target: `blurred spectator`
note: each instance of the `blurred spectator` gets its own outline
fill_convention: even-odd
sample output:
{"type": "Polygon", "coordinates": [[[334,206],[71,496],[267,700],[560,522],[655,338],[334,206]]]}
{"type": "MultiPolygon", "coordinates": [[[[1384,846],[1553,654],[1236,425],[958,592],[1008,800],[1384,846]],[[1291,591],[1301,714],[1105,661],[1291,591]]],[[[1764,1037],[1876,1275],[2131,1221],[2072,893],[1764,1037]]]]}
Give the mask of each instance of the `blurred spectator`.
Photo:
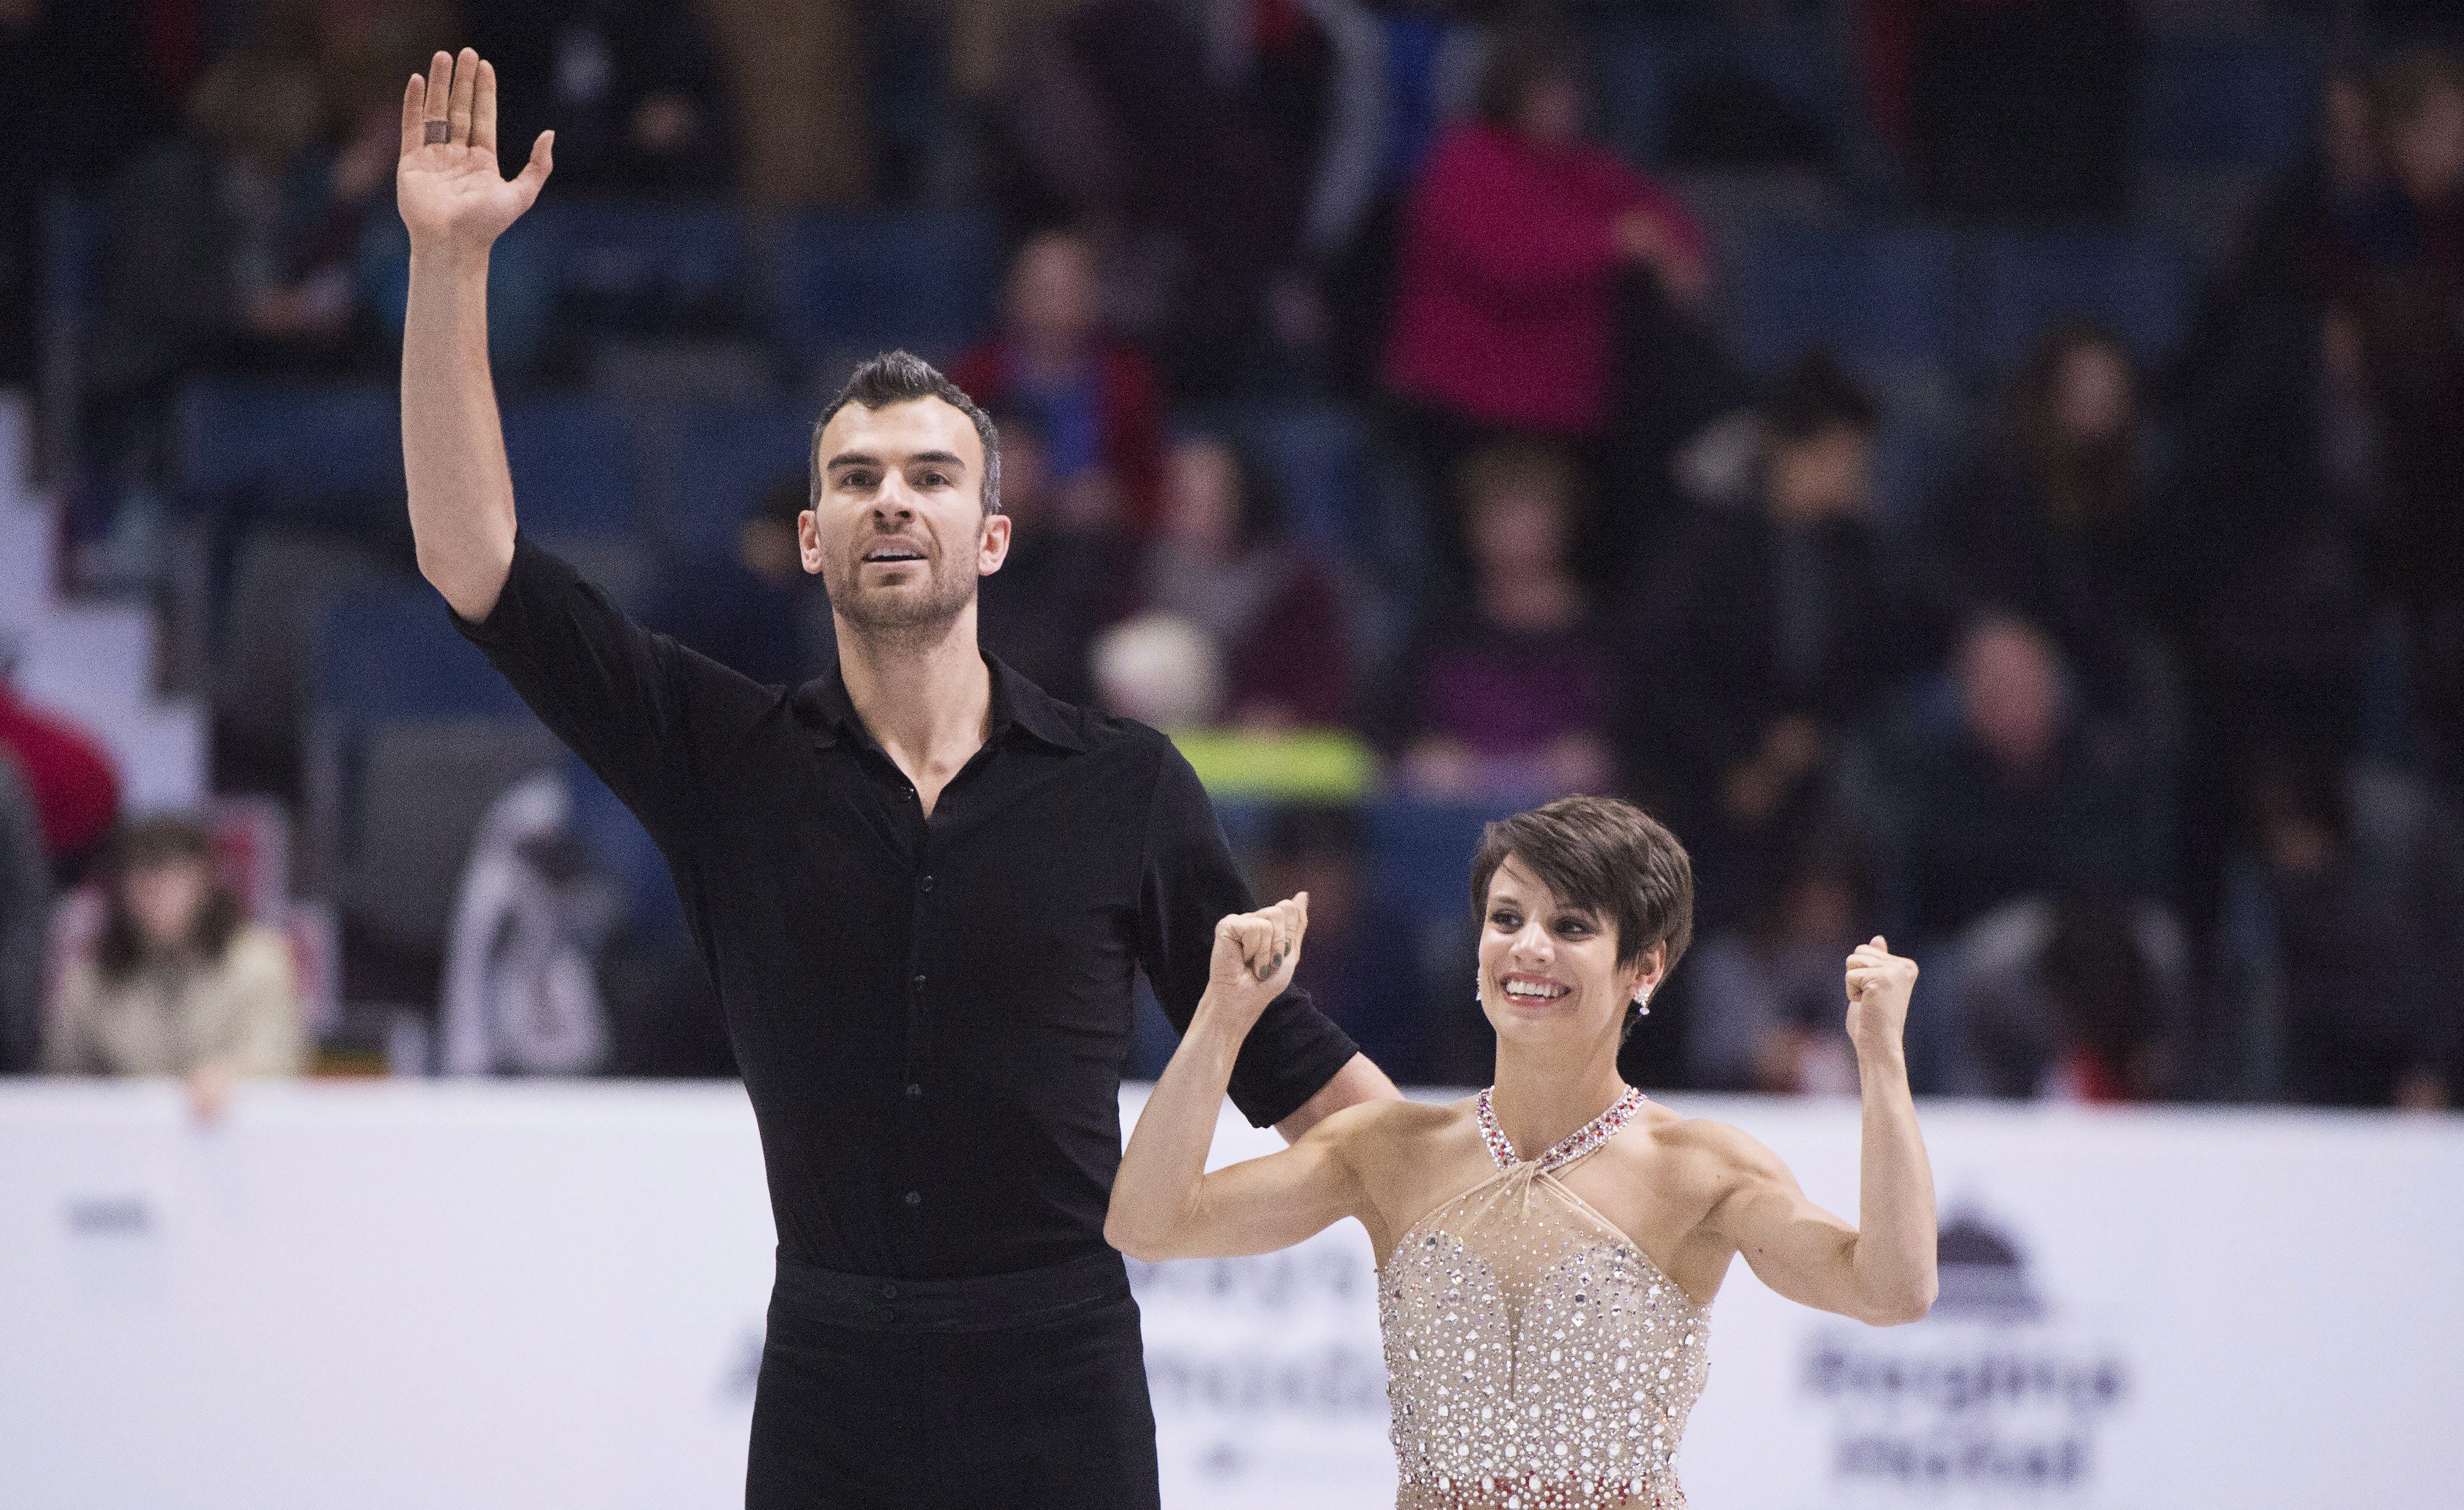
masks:
{"type": "Polygon", "coordinates": [[[1947,720],[1921,719],[1903,731],[1888,757],[1899,785],[1903,886],[1918,947],[1944,940],[2005,901],[2048,894],[2159,899],[2167,893],[2164,859],[2170,839],[2167,773],[2129,726],[2087,716],[2057,644],[2024,620],[1987,616],[1972,623],[1958,648],[1951,678],[1956,709],[1947,720]]]}
{"type": "Polygon", "coordinates": [[[303,1066],[302,1026],[289,946],[280,934],[244,920],[237,898],[213,882],[210,835],[187,819],[162,818],[140,821],[119,834],[102,873],[103,923],[90,952],[65,963],[48,1018],[43,1063],[52,1073],[181,1076],[199,1120],[216,1118],[239,1077],[297,1075],[303,1066]]]}
{"type": "Polygon", "coordinates": [[[2464,296],[2464,68],[2442,54],[2398,57],[2377,76],[2373,94],[2377,130],[2391,182],[2354,234],[2362,267],[2348,298],[2355,313],[2379,432],[2387,494],[2372,551],[2380,576],[2404,610],[2411,653],[2414,702],[2455,776],[2464,777],[2464,325],[2454,313],[2464,296]]]}
{"type": "MultiPolygon", "coordinates": [[[[567,186],[717,192],[733,183],[737,164],[730,102],[698,7],[661,0],[531,0],[523,5],[479,4],[471,9],[469,43],[494,64],[500,80],[499,149],[510,162],[520,163],[541,130],[555,129],[556,176],[567,186]]],[[[812,87],[830,93],[844,87],[838,79],[816,79],[812,87]]]]}
{"type": "Polygon", "coordinates": [[[1402,1083],[1456,1083],[1464,1081],[1445,1051],[1459,1028],[1421,981],[1411,921],[1381,904],[1368,879],[1365,833],[1354,809],[1292,805],[1275,815],[1260,870],[1261,896],[1282,900],[1306,889],[1309,897],[1309,937],[1293,980],[1377,1062],[1402,1083]]]}
{"type": "Polygon", "coordinates": [[[119,816],[121,781],[114,759],[88,733],[23,701],[4,676],[0,674],[0,757],[13,756],[37,812],[44,851],[61,883],[74,885],[102,846],[119,816]]]}
{"type": "Polygon", "coordinates": [[[2228,966],[2219,984],[2224,1012],[2235,1022],[2273,1016],[2279,1025],[2280,1083],[2252,1087],[2308,1105],[2434,1106],[2455,1105],[2464,1018],[2454,991],[2464,958],[2464,832],[2452,802],[2391,770],[2343,767],[2302,753],[2255,761],[2247,788],[2250,847],[2232,898],[2243,956],[2228,966]]]}
{"type": "Polygon", "coordinates": [[[701,0],[733,98],[754,105],[736,113],[741,147],[737,182],[748,203],[765,209],[864,203],[872,194],[873,154],[868,113],[873,89],[865,65],[864,17],[855,0],[701,0]]]}
{"type": "Polygon", "coordinates": [[[2053,635],[2079,679],[2078,690],[2100,711],[2139,708],[2157,563],[2149,547],[2150,486],[2138,384],[2127,352],[2112,335],[2091,326],[2066,323],[2046,335],[2013,386],[2003,431],[1930,498],[1919,529],[1937,624],[1957,625],[1980,611],[1998,611],[2033,621],[2053,635]]]}
{"type": "Polygon", "coordinates": [[[474,837],[455,902],[443,973],[441,1070],[450,1075],[581,1075],[607,1068],[615,1035],[600,984],[602,956],[624,930],[622,888],[597,868],[593,855],[574,830],[570,796],[557,776],[541,774],[517,783],[492,803],[474,837]]]}
{"type": "Polygon", "coordinates": [[[1104,332],[1094,251],[1086,237],[1073,231],[1050,230],[1030,237],[1018,252],[1008,275],[1001,334],[959,357],[949,369],[953,380],[982,406],[1025,411],[1041,430],[1046,466],[1056,486],[1067,489],[1107,486],[1117,494],[1120,519],[1141,536],[1154,525],[1160,466],[1162,400],[1153,368],[1135,349],[1104,332]]]}
{"type": "Polygon", "coordinates": [[[2160,617],[2174,641],[2186,742],[2184,911],[2194,931],[2212,925],[2223,859],[2238,823],[2246,761],[2252,752],[2299,741],[2352,755],[2374,733],[2365,722],[2374,594],[2363,545],[2384,497],[2373,415],[2356,333],[2341,306],[2291,298],[2255,299],[2234,315],[2229,334],[2203,358],[2186,407],[2181,467],[2151,547],[2162,583],[2160,617]]]}
{"type": "Polygon", "coordinates": [[[2353,257],[2345,229],[2364,217],[2387,182],[2366,78],[2355,69],[2337,69],[2327,74],[2318,102],[2318,142],[2308,158],[2270,188],[2241,233],[2207,319],[2226,318],[2289,302],[2309,307],[2349,278],[2353,257]]]}
{"type": "Polygon", "coordinates": [[[1204,630],[1185,619],[1166,613],[1142,613],[1111,626],[1097,637],[1089,652],[1097,705],[1105,712],[1166,732],[1212,728],[1221,721],[1223,700],[1223,678],[1218,647],[1204,630]]]}
{"type": "Polygon", "coordinates": [[[1439,611],[1407,662],[1402,688],[1400,777],[1409,789],[1433,798],[1497,802],[1537,802],[1569,793],[1607,791],[1613,772],[1607,735],[1613,703],[1613,670],[1583,588],[1571,572],[1568,558],[1573,470],[1561,451],[1528,445],[1507,445],[1478,452],[1463,466],[1462,487],[1473,580],[1464,603],[1439,611]]]}
{"type": "Polygon", "coordinates": [[[1018,7],[1025,14],[1008,23],[1015,40],[998,101],[1016,161],[1014,211],[1027,219],[1066,218],[1099,231],[1114,254],[1108,285],[1115,316],[1163,354],[1177,391],[1216,393],[1238,383],[1261,333],[1265,291],[1299,238],[1307,167],[1307,122],[1276,117],[1272,85],[1238,68],[1239,55],[1307,44],[1306,22],[1280,5],[1181,4],[1175,0],[1083,0],[1018,7]],[[1211,48],[1207,29],[1218,24],[1245,31],[1244,45],[1211,48]]]}
{"type": "Polygon", "coordinates": [[[1287,41],[1282,51],[1305,55],[1282,67],[1288,91],[1315,90],[1314,98],[1288,110],[1307,118],[1314,131],[1293,273],[1274,293],[1279,331],[1290,344],[1320,346],[1345,392],[1369,389],[1392,307],[1397,230],[1401,201],[1442,124],[1470,109],[1488,33],[1486,21],[1453,0],[1215,0],[1216,11],[1248,11],[1263,31],[1270,15],[1304,16],[1314,31],[1315,52],[1287,41]]]}
{"type": "Polygon", "coordinates": [[[979,632],[983,646],[1048,693],[1066,702],[1086,706],[1096,701],[1089,656],[1096,634],[1121,616],[1130,549],[1113,514],[1115,500],[1098,477],[1089,473],[1075,487],[1059,487],[1050,476],[1041,431],[1030,417],[1015,412],[995,413],[1001,443],[1001,508],[1014,522],[1009,551],[1000,570],[979,583],[979,632]]]}
{"type": "Polygon", "coordinates": [[[1975,1089],[1995,1097],[2097,1103],[2146,1102],[2167,1092],[2183,1004],[2185,949],[2179,929],[2166,909],[2148,903],[2129,907],[2109,899],[2032,898],[2007,904],[1974,922],[1961,935],[1942,1005],[1961,1025],[1975,1089]]]}
{"type": "Polygon", "coordinates": [[[1434,500],[1462,456],[1505,430],[1531,431],[1574,444],[1601,441],[1612,411],[1616,300],[1621,269],[1644,271],[1681,300],[1699,299],[1710,281],[1703,233],[1674,195],[1633,173],[1611,153],[1584,140],[1582,56],[1570,38],[1550,30],[1527,30],[1500,38],[1481,92],[1481,118],[1447,131],[1424,165],[1404,214],[1394,326],[1385,352],[1384,385],[1397,402],[1397,433],[1427,497],[1434,500]]]}
{"type": "Polygon", "coordinates": [[[1841,740],[1871,721],[1916,665],[1918,651],[1904,570],[1890,558],[1874,521],[1873,452],[1877,415],[1870,399],[1830,360],[1813,356],[1794,366],[1763,409],[1758,493],[1749,506],[1700,508],[1623,608],[1619,641],[1627,669],[1631,782],[1672,815],[1696,864],[1698,914],[1714,930],[1729,925],[1769,884],[1763,872],[1782,835],[1805,827],[1823,802],[1841,740]]]}
{"type": "Polygon", "coordinates": [[[355,53],[332,59],[318,50],[323,34],[306,26],[301,4],[270,7],[245,42],[211,67],[188,98],[185,130],[138,157],[113,185],[100,307],[84,377],[88,460],[100,490],[81,505],[77,534],[90,538],[102,528],[121,490],[161,474],[167,405],[174,383],[200,368],[336,372],[377,361],[376,324],[357,287],[355,266],[363,236],[381,214],[389,219],[403,73],[371,98],[355,53]]]}
{"type": "Polygon", "coordinates": [[[50,922],[52,885],[34,807],[11,757],[0,752],[0,1074],[21,1073],[33,1067],[38,1054],[45,948],[50,922]]]}
{"type": "Polygon", "coordinates": [[[2121,215],[2128,199],[2126,156],[2138,48],[2131,0],[1868,0],[1858,8],[1861,51],[1876,118],[1909,152],[1925,208],[1956,215],[2009,219],[2121,215]]]}
{"type": "Polygon", "coordinates": [[[1281,506],[1273,483],[1253,459],[1220,438],[1199,436],[1178,442],[1166,457],[1162,516],[1143,572],[1147,605],[1189,619],[1214,637],[1226,673],[1229,720],[1238,724],[1271,727],[1342,725],[1350,706],[1348,640],[1341,599],[1330,575],[1282,533],[1281,506]]]}
{"type": "Polygon", "coordinates": [[[826,599],[819,580],[803,571],[797,522],[807,502],[807,480],[802,471],[781,476],[754,501],[737,527],[731,555],[703,555],[662,566],[641,612],[641,622],[761,684],[794,688],[818,675],[834,660],[834,636],[826,599]]]}
{"type": "Polygon", "coordinates": [[[55,190],[91,191],[108,183],[130,153],[167,126],[170,102],[187,83],[187,49],[149,49],[133,0],[0,0],[0,98],[10,102],[11,124],[0,136],[0,200],[13,208],[0,223],[0,389],[29,384],[35,376],[34,307],[38,278],[38,239],[50,196],[55,190]]]}
{"type": "Polygon", "coordinates": [[[1846,1033],[1841,960],[1873,934],[1874,886],[1871,857],[1861,840],[1842,829],[1826,829],[1795,842],[1775,866],[1747,923],[1711,934],[1690,954],[1684,995],[1684,1061],[1689,1083],[1701,1088],[1821,1095],[1853,1095],[1859,1086],[1854,1051],[1846,1033]]]}

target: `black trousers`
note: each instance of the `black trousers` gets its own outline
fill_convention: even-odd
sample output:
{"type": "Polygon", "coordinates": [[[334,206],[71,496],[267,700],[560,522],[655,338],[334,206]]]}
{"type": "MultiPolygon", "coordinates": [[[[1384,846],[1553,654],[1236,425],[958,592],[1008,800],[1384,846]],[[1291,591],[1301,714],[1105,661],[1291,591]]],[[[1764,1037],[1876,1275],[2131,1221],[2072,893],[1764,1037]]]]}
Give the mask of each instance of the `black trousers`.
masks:
{"type": "Polygon", "coordinates": [[[753,1417],[746,1490],[747,1510],[968,1510],[1072,1506],[1159,1510],[1155,1432],[1135,1304],[1120,1256],[1108,1251],[1046,1269],[973,1280],[896,1280],[834,1273],[780,1257],[753,1417]]]}

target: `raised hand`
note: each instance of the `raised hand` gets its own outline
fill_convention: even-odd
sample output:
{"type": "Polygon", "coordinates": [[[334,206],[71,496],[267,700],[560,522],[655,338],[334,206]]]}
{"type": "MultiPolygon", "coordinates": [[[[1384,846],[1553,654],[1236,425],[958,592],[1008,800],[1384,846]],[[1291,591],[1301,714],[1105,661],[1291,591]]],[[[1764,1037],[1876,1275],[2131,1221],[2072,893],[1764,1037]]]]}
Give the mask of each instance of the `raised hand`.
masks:
{"type": "Polygon", "coordinates": [[[1893,1054],[1903,1052],[1905,1020],[1918,968],[1913,960],[1890,953],[1885,940],[1880,935],[1852,952],[1846,961],[1845,987],[1849,1002],[1846,1028],[1861,1059],[1878,1050],[1893,1054]]]}
{"type": "Polygon", "coordinates": [[[410,77],[404,97],[397,177],[398,204],[415,252],[447,250],[482,252],[535,202],[552,168],[552,131],[540,134],[518,176],[505,180],[496,154],[496,87],[493,67],[468,47],[456,57],[441,51],[435,54],[428,76],[410,77]]]}
{"type": "Polygon", "coordinates": [[[1288,988],[1298,962],[1301,943],[1307,928],[1307,892],[1252,913],[1228,915],[1217,924],[1208,985],[1200,1010],[1225,1014],[1227,1022],[1245,1033],[1271,1001],[1288,988]]]}

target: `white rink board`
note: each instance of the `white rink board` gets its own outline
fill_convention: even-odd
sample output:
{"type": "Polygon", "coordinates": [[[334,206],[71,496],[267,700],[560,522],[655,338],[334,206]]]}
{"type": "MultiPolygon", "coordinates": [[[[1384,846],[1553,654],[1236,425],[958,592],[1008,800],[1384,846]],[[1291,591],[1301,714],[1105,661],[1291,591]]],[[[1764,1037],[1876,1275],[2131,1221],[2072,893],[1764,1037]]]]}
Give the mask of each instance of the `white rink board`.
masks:
{"type": "MultiPolygon", "coordinates": [[[[735,1086],[340,1083],[250,1089],[221,1128],[194,1130],[173,1086],[16,1083],[0,1089],[0,1503],[16,1510],[248,1506],[694,1510],[737,1505],[773,1239],[751,1115],[735,1086]]],[[[1712,1311],[1712,1378],[1680,1463],[1697,1510],[2021,1506],[2086,1510],[2453,1505],[2464,1487],[2464,1119],[1925,1106],[1945,1218],[2007,1248],[2016,1267],[1969,1268],[1931,1320],[1881,1332],[1787,1306],[1738,1266],[1712,1311]],[[1957,1305],[1986,1279],[2020,1310],[1957,1305]]],[[[1138,1269],[1170,1507],[1292,1510],[1387,1503],[1392,1482],[1366,1239],[1351,1224],[1272,1258],[1138,1269]]],[[[1680,1109],[1740,1124],[1787,1158],[1816,1200],[1854,1215],[1855,1105],[1676,1097],[1680,1109]]],[[[1226,1115],[1218,1160],[1280,1146],[1226,1115]]]]}

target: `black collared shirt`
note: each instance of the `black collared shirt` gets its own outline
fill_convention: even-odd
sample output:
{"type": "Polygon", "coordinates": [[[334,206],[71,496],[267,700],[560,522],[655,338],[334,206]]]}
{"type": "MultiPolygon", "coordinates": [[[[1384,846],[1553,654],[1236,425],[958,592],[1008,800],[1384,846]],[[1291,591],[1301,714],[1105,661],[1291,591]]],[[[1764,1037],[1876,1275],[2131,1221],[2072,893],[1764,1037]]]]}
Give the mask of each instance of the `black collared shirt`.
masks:
{"type": "MultiPolygon", "coordinates": [[[[1060,703],[992,659],[991,735],[925,816],[913,787],[865,730],[836,671],[791,692],[756,684],[668,638],[640,628],[565,563],[521,537],[500,600],[482,624],[454,620],[548,726],[632,808],[663,850],[720,999],[760,1131],[780,1243],[787,1256],[841,1272],[920,1278],[994,1274],[1045,1266],[1096,1250],[1121,1145],[1116,1091],[1131,1029],[1133,973],[1143,966],[1168,1017],[1184,1028],[1205,985],[1216,921],[1253,906],[1195,773],[1155,731],[1060,703]]],[[[1296,992],[1272,1004],[1247,1040],[1231,1082],[1231,1098],[1256,1125],[1281,1121],[1320,1089],[1355,1052],[1353,1042],[1296,992]]]]}

